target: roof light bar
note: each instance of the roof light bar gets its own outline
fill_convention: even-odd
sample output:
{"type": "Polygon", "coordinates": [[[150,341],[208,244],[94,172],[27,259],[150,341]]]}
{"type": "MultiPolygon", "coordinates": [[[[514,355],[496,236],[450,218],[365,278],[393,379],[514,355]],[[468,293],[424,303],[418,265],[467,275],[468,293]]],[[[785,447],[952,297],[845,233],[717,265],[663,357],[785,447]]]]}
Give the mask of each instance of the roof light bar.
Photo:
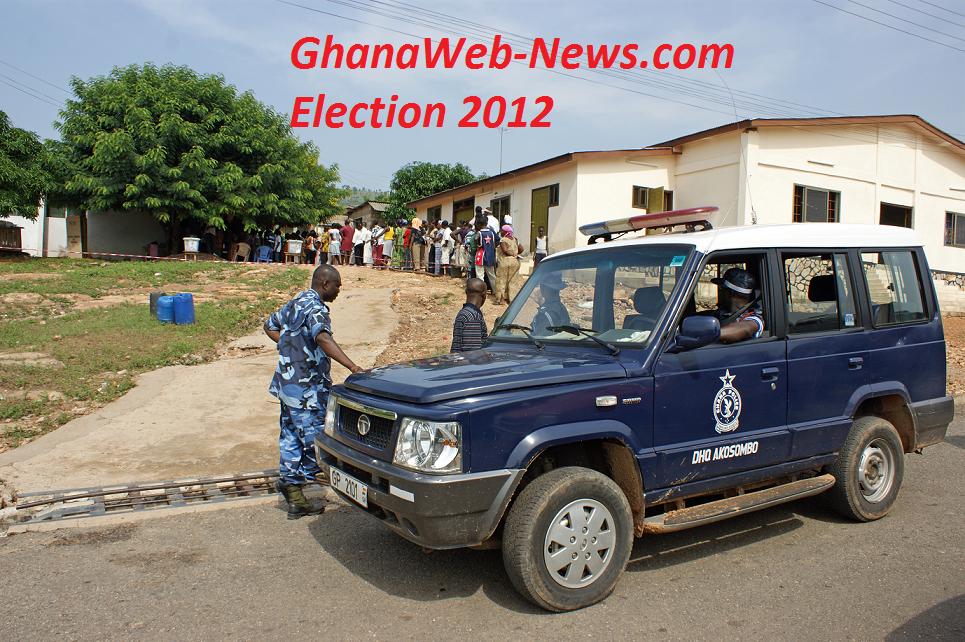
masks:
{"type": "Polygon", "coordinates": [[[720,209],[714,205],[666,212],[649,213],[626,218],[587,224],[579,227],[580,232],[586,236],[597,236],[606,234],[623,233],[647,229],[688,225],[706,224],[707,228],[711,226],[709,218],[720,209]]]}

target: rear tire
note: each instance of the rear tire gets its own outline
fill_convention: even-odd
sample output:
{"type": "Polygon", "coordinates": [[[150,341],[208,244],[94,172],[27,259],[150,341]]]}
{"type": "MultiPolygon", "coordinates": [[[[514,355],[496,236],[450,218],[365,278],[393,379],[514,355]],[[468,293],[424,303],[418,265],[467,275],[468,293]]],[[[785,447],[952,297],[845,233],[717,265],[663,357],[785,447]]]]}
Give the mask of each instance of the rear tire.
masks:
{"type": "Polygon", "coordinates": [[[836,479],[836,484],[827,493],[834,509],[845,517],[864,522],[875,520],[885,516],[890,510],[898,496],[903,478],[904,466],[904,454],[900,437],[891,423],[877,416],[864,416],[855,420],[836,461],[827,469],[836,479]]]}
{"type": "Polygon", "coordinates": [[[594,470],[578,467],[563,467],[542,475],[524,488],[511,508],[504,527],[503,554],[505,568],[514,586],[524,597],[545,609],[558,612],[574,610],[594,604],[610,594],[624,571],[632,547],[633,535],[631,510],[624,494],[613,480],[594,470]]]}

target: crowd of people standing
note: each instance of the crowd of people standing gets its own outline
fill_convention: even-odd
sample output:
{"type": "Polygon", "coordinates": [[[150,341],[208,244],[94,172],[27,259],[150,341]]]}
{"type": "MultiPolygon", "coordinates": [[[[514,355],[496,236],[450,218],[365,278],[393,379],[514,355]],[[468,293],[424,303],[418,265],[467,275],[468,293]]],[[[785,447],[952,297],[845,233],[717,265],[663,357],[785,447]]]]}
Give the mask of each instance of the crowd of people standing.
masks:
{"type": "MultiPolygon", "coordinates": [[[[399,219],[393,224],[374,223],[370,229],[362,220],[327,224],[319,229],[285,234],[279,228],[259,234],[246,234],[234,240],[256,249],[268,245],[271,260],[282,263],[288,239],[302,241],[301,261],[312,265],[361,266],[377,269],[394,269],[423,272],[437,276],[461,276],[467,278],[478,278],[484,282],[495,305],[508,304],[518,287],[519,261],[522,248],[515,235],[511,217],[507,214],[501,223],[488,209],[477,207],[473,218],[451,223],[445,220],[433,221],[399,219]]],[[[540,226],[534,258],[536,265],[546,254],[546,238],[544,229],[540,226]]],[[[255,251],[246,260],[255,260],[255,251]]]]}

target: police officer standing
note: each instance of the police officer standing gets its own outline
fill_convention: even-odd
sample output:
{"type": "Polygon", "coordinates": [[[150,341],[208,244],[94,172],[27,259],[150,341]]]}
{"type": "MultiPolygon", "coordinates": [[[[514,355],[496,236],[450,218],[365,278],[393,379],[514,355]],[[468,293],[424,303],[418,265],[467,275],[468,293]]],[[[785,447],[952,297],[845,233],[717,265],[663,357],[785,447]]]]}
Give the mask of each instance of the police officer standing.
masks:
{"type": "Polygon", "coordinates": [[[303,516],[322,514],[325,506],[324,502],[310,501],[303,495],[302,486],[313,481],[321,471],[316,460],[314,444],[315,434],[323,429],[328,398],[332,383],[330,375],[332,358],[354,373],[362,371],[341,349],[332,336],[328,304],[337,299],[341,284],[340,273],[331,265],[322,265],[314,270],[310,289],[301,293],[270,317],[264,325],[265,332],[277,344],[279,360],[269,391],[280,400],[280,471],[275,487],[286,499],[288,506],[288,519],[297,519],[303,516]]]}

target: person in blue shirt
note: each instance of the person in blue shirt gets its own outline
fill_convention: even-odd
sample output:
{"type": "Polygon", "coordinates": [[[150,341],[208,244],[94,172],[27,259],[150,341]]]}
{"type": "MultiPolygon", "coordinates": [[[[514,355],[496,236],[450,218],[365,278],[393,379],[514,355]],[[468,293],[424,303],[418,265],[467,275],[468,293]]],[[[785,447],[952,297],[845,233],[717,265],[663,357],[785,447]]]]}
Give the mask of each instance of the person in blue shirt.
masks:
{"type": "Polygon", "coordinates": [[[496,278],[495,268],[496,262],[496,235],[492,228],[488,227],[487,219],[483,213],[475,218],[475,245],[477,253],[481,248],[483,252],[481,263],[475,265],[475,276],[481,280],[487,280],[487,285],[492,292],[495,288],[496,278]]]}
{"type": "Polygon", "coordinates": [[[288,519],[297,519],[306,515],[317,515],[323,512],[325,503],[305,499],[301,486],[314,480],[320,469],[315,458],[314,439],[317,432],[323,429],[328,398],[332,383],[330,375],[331,358],[355,373],[362,370],[342,350],[333,338],[328,306],[339,294],[341,283],[340,273],[331,265],[322,265],[314,270],[310,289],[299,294],[266,321],[264,331],[278,345],[279,361],[268,391],[280,400],[280,467],[276,490],[284,496],[288,504],[288,519]]]}

